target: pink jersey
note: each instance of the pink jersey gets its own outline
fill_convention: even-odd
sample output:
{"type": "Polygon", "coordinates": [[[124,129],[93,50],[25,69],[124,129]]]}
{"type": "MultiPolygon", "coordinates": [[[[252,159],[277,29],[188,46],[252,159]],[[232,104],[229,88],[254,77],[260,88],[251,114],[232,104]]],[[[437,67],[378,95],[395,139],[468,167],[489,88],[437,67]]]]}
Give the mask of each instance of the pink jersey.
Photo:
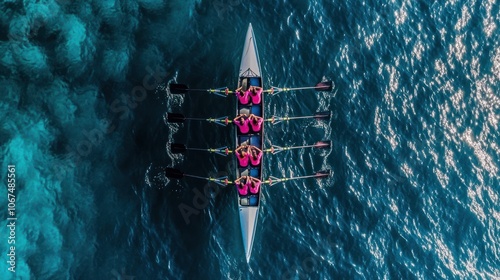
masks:
{"type": "Polygon", "coordinates": [[[251,165],[256,166],[258,166],[260,164],[263,153],[262,152],[258,152],[257,156],[255,157],[251,155],[249,156],[251,165]]]}
{"type": "Polygon", "coordinates": [[[234,122],[238,127],[241,133],[244,134],[248,133],[250,129],[249,124],[249,120],[244,118],[243,123],[242,125],[241,120],[240,118],[238,121],[234,122]]]}
{"type": "Polygon", "coordinates": [[[242,93],[240,92],[237,93],[238,99],[240,103],[241,104],[245,105],[248,104],[250,100],[249,96],[250,92],[249,90],[246,91],[242,93]]]}
{"type": "Polygon", "coordinates": [[[241,153],[236,153],[236,156],[238,160],[239,165],[242,167],[247,167],[249,163],[249,154],[243,155],[239,154],[241,153]]]}
{"type": "Polygon", "coordinates": [[[257,121],[253,121],[255,120],[250,121],[250,125],[251,125],[253,131],[256,132],[260,132],[262,128],[263,119],[261,118],[260,117],[257,121]]]}
{"type": "Polygon", "coordinates": [[[241,195],[247,195],[248,193],[248,184],[242,182],[237,184],[238,193],[241,195]]]}
{"type": "Polygon", "coordinates": [[[261,102],[261,96],[263,91],[261,87],[260,89],[256,90],[254,94],[253,90],[251,93],[250,91],[250,94],[252,101],[253,104],[260,104],[261,102]]]}
{"type": "Polygon", "coordinates": [[[260,188],[261,182],[253,182],[255,183],[250,183],[249,186],[250,193],[255,194],[257,194],[258,193],[260,188]]]}

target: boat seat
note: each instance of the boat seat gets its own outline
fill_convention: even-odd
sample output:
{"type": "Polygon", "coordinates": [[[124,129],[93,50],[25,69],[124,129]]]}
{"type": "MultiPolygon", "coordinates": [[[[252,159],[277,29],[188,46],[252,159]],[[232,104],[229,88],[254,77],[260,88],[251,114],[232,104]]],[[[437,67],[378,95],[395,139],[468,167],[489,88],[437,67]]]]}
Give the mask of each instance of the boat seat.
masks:
{"type": "Polygon", "coordinates": [[[252,169],[248,169],[249,172],[248,171],[247,174],[249,173],[249,177],[250,176],[255,178],[259,178],[259,169],[253,168],[252,169]]]}
{"type": "Polygon", "coordinates": [[[252,78],[248,78],[249,82],[250,85],[253,86],[259,86],[259,88],[261,84],[260,83],[260,78],[256,77],[250,77],[252,78]]]}
{"type": "Polygon", "coordinates": [[[241,197],[240,200],[240,205],[243,206],[249,206],[249,199],[246,197],[241,197]]]}
{"type": "Polygon", "coordinates": [[[249,197],[249,201],[248,201],[250,206],[257,206],[258,204],[258,196],[256,195],[252,195],[249,197]]]}
{"type": "Polygon", "coordinates": [[[244,144],[244,143],[248,144],[250,143],[249,140],[249,136],[239,136],[238,139],[238,146],[244,144]]]}
{"type": "Polygon", "coordinates": [[[250,172],[249,173],[250,169],[246,168],[239,167],[240,175],[241,176],[248,176],[250,172]]]}
{"type": "Polygon", "coordinates": [[[260,140],[260,136],[251,136],[250,139],[250,145],[252,145],[258,147],[260,150],[262,146],[262,144],[260,140]]]}
{"type": "Polygon", "coordinates": [[[257,116],[262,117],[262,110],[260,105],[253,105],[251,108],[251,113],[257,116]]]}
{"type": "Polygon", "coordinates": [[[250,110],[252,110],[252,107],[242,106],[239,109],[239,114],[244,114],[248,116],[251,112],[254,113],[250,110]]]}

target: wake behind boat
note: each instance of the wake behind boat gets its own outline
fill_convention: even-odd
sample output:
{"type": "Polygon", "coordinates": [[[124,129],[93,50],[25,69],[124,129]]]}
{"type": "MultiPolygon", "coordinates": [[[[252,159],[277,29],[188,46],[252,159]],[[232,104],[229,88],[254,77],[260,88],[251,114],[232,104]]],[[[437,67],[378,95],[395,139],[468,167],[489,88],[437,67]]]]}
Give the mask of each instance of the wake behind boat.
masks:
{"type": "MultiPolygon", "coordinates": [[[[318,91],[331,91],[333,82],[323,82],[312,87],[284,88],[272,87],[267,90],[262,90],[263,86],[260,63],[254,32],[251,24],[249,24],[245,38],[238,78],[238,88],[243,92],[248,91],[255,87],[260,89],[260,94],[258,98],[252,99],[247,103],[238,98],[236,102],[236,116],[253,116],[262,120],[262,126],[256,130],[251,129],[246,133],[235,127],[234,134],[236,147],[254,147],[261,151],[263,155],[258,163],[242,166],[237,159],[235,177],[240,179],[248,176],[259,181],[261,185],[271,185],[292,180],[315,178],[324,178],[330,176],[330,170],[318,171],[311,175],[279,178],[271,176],[266,180],[263,176],[263,163],[268,154],[273,154],[294,149],[304,149],[309,148],[322,149],[331,147],[330,141],[319,141],[314,144],[288,147],[273,145],[268,148],[264,148],[264,123],[277,124],[284,121],[307,119],[325,120],[330,118],[330,112],[318,112],[310,116],[282,117],[273,116],[265,120],[264,107],[265,95],[294,90],[314,89],[318,91]]],[[[249,263],[257,229],[257,223],[262,195],[262,188],[258,188],[257,191],[242,193],[238,188],[237,195],[237,200],[241,231],[246,260],[249,263]]],[[[179,84],[170,84],[170,92],[174,94],[185,94],[191,92],[206,92],[225,97],[239,92],[232,91],[225,87],[213,89],[190,89],[187,85],[179,84]]],[[[236,122],[228,117],[210,118],[189,118],[177,113],[167,113],[167,122],[181,123],[188,121],[205,121],[224,126],[236,122]]],[[[238,180],[234,181],[229,180],[227,176],[219,178],[210,178],[187,174],[173,168],[166,168],[166,177],[178,179],[188,177],[207,180],[222,185],[239,185],[238,180]]],[[[174,154],[189,151],[204,151],[226,156],[237,153],[233,150],[227,147],[213,148],[197,148],[187,147],[183,144],[171,143],[171,149],[174,154]]]]}

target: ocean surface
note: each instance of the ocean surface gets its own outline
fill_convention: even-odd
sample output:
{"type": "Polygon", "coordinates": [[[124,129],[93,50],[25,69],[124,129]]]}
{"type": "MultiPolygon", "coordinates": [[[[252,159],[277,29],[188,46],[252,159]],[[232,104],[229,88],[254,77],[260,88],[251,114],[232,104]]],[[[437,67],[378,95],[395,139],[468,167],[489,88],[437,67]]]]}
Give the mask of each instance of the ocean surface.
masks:
{"type": "Polygon", "coordinates": [[[4,221],[0,231],[0,279],[440,279],[500,279],[500,6],[498,1],[346,1],[140,0],[136,1],[2,0],[0,4],[0,180],[0,218],[4,221]],[[331,150],[297,150],[266,157],[264,176],[303,176],[322,169],[332,169],[331,179],[294,181],[263,188],[263,200],[251,260],[247,265],[242,244],[234,188],[220,188],[195,179],[172,181],[166,178],[163,169],[171,166],[199,176],[234,176],[231,159],[203,153],[171,154],[169,143],[180,142],[192,147],[233,147],[233,128],[197,122],[174,124],[166,122],[166,112],[182,113],[190,117],[234,116],[234,99],[205,94],[172,95],[166,88],[169,83],[183,83],[195,88],[235,87],[245,35],[249,22],[254,28],[266,88],[312,86],[321,81],[333,80],[332,92],[295,91],[267,98],[266,115],[299,116],[319,111],[333,111],[330,121],[302,120],[266,127],[265,145],[301,145],[331,139],[331,150]],[[16,274],[9,271],[7,171],[9,165],[16,165],[16,274]],[[208,201],[196,200],[197,193],[208,192],[208,201]],[[180,208],[196,210],[186,219],[180,208]]]}

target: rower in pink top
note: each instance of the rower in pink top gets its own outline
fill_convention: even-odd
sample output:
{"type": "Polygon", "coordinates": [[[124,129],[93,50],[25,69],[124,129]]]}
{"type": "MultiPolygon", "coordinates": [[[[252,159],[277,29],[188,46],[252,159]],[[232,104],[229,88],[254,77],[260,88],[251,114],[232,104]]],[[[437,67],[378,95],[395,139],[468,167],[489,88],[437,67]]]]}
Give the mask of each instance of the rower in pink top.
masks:
{"type": "Polygon", "coordinates": [[[242,144],[235,150],[235,154],[237,159],[240,166],[241,167],[247,167],[249,163],[249,158],[250,154],[248,152],[248,147],[246,144],[242,144]]]}
{"type": "Polygon", "coordinates": [[[253,114],[250,114],[249,118],[249,122],[253,132],[260,132],[262,129],[262,125],[264,121],[262,117],[257,116],[253,114]]]}
{"type": "Polygon", "coordinates": [[[260,188],[261,182],[262,181],[256,178],[252,177],[249,176],[247,180],[248,182],[249,180],[249,190],[251,194],[258,194],[260,188]]]}
{"type": "Polygon", "coordinates": [[[252,166],[256,166],[260,165],[263,154],[263,151],[260,149],[254,146],[250,146],[249,148],[249,152],[248,152],[250,163],[252,166]]]}
{"type": "Polygon", "coordinates": [[[262,87],[254,86],[250,86],[249,91],[250,96],[253,104],[260,104],[262,100],[262,98],[261,98],[263,90],[262,87]]]}
{"type": "Polygon", "coordinates": [[[245,105],[249,104],[250,100],[250,89],[249,89],[246,91],[242,91],[242,87],[240,87],[235,91],[238,98],[239,103],[243,105],[245,105]]]}
{"type": "Polygon", "coordinates": [[[247,134],[250,130],[248,117],[244,114],[239,114],[233,121],[233,123],[237,126],[238,126],[240,133],[245,134],[247,134]]]}
{"type": "Polygon", "coordinates": [[[240,195],[244,196],[248,194],[249,185],[247,182],[249,181],[248,176],[243,176],[234,181],[238,190],[239,195],[240,195]]]}

